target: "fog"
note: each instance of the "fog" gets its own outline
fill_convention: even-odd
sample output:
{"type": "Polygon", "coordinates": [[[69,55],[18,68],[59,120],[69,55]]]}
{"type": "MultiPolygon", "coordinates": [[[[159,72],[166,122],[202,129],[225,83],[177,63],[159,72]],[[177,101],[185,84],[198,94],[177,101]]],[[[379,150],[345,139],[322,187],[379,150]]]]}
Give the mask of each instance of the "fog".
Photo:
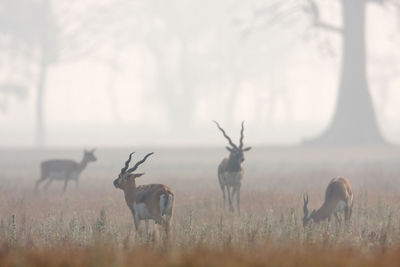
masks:
{"type": "Polygon", "coordinates": [[[400,243],[400,0],[168,0],[0,0],[0,204],[0,266],[188,266],[262,266],[266,265],[281,266],[398,266],[400,243]]]}
{"type": "Polygon", "coordinates": [[[360,33],[360,46],[356,45],[345,53],[346,43],[355,44],[348,36],[355,36],[357,22],[346,21],[344,13],[356,7],[346,7],[345,2],[321,0],[315,1],[298,0],[284,1],[243,1],[225,0],[217,1],[101,0],[60,1],[40,0],[2,0],[0,6],[0,147],[83,147],[182,146],[225,145],[225,141],[211,120],[218,120],[234,141],[238,140],[241,121],[245,121],[245,139],[247,144],[286,145],[301,144],[332,129],[325,143],[353,144],[358,139],[363,144],[381,143],[380,132],[384,142],[396,144],[400,142],[400,80],[399,75],[400,15],[397,1],[384,1],[380,4],[359,0],[349,1],[365,6],[365,21],[361,9],[354,18],[365,23],[365,39],[360,33]],[[350,94],[341,110],[337,111],[341,90],[350,94]],[[359,122],[360,134],[347,127],[354,124],[351,120],[359,122]],[[365,47],[365,58],[357,58],[357,51],[362,51],[361,42],[365,47]],[[359,70],[366,69],[365,82],[359,70]],[[361,97],[353,93],[359,90],[366,94],[361,97]],[[372,99],[372,110],[365,104],[372,99]],[[374,133],[375,119],[379,133],[374,133]]]}

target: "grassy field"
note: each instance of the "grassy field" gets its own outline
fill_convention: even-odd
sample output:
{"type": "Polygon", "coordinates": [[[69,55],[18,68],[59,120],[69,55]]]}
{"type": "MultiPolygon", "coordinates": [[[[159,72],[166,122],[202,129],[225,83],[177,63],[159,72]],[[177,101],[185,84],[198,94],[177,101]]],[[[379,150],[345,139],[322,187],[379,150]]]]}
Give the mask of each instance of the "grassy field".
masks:
{"type": "Polygon", "coordinates": [[[144,222],[139,233],[135,233],[130,212],[124,201],[123,192],[114,188],[112,184],[128,154],[129,150],[99,149],[97,155],[100,160],[88,166],[82,175],[79,191],[72,182],[66,193],[62,194],[62,182],[54,182],[48,191],[33,192],[34,184],[39,175],[39,161],[54,157],[80,159],[82,151],[74,150],[48,150],[44,151],[16,150],[0,150],[0,266],[212,266],[399,266],[400,260],[400,148],[383,147],[379,148],[329,149],[281,148],[256,148],[246,154],[245,173],[242,189],[242,215],[232,214],[224,210],[216,176],[217,165],[227,153],[223,148],[163,148],[139,149],[136,158],[151,150],[157,153],[139,168],[147,174],[137,180],[137,184],[166,183],[176,192],[176,205],[174,221],[170,236],[152,224],[150,235],[144,234],[144,222]],[[356,195],[351,225],[347,228],[334,221],[302,227],[302,194],[307,191],[310,196],[310,208],[318,208],[322,203],[325,189],[331,178],[339,175],[348,177],[353,184],[356,195]]]}

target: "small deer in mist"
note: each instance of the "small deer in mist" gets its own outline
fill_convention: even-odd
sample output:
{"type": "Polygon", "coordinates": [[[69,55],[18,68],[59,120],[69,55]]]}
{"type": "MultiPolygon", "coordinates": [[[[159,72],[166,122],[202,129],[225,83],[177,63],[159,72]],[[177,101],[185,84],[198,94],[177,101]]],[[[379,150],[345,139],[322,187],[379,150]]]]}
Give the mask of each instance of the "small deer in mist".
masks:
{"type": "Polygon", "coordinates": [[[340,177],[336,177],[331,180],[326,190],[325,195],[325,200],[321,207],[317,210],[313,210],[309,216],[308,215],[309,211],[307,206],[309,201],[309,198],[307,192],[304,197],[304,205],[303,209],[304,213],[303,223],[304,227],[310,220],[312,220],[317,223],[321,221],[326,219],[330,220],[332,214],[334,214],[337,220],[341,223],[341,219],[338,215],[338,212],[344,211],[345,222],[348,223],[350,220],[352,213],[354,194],[350,181],[346,178],[340,177]]]}
{"type": "Polygon", "coordinates": [[[136,185],[136,179],[144,175],[144,173],[134,173],[139,166],[140,165],[145,162],[148,157],[153,154],[153,152],[146,155],[142,160],[137,162],[132,168],[128,169],[132,156],[135,152],[132,152],[121,171],[117,179],[115,179],[113,183],[115,187],[124,190],[125,200],[133,216],[136,231],[137,231],[141,220],[145,220],[146,233],[148,233],[149,225],[149,220],[154,220],[156,224],[163,225],[168,233],[171,225],[174,211],[174,205],[175,197],[174,193],[167,185],[161,184],[136,185]]]}
{"type": "Polygon", "coordinates": [[[221,190],[222,190],[223,196],[224,208],[226,200],[225,192],[225,188],[227,189],[230,212],[234,212],[234,210],[231,198],[236,194],[237,202],[237,208],[240,215],[240,195],[241,183],[244,173],[242,165],[241,165],[245,159],[244,156],[244,152],[248,151],[252,148],[250,147],[243,148],[244,130],[244,121],[242,122],[241,127],[239,146],[235,145],[230,138],[217,122],[213,121],[221,131],[223,135],[228,141],[230,146],[226,146],[226,148],[230,153],[228,158],[224,158],[218,167],[218,178],[221,190]]]}
{"type": "Polygon", "coordinates": [[[48,187],[54,180],[59,180],[64,181],[63,191],[64,193],[70,180],[75,180],[76,189],[80,188],[79,187],[79,178],[81,173],[87,166],[89,162],[93,162],[97,160],[94,154],[95,149],[88,151],[84,149],[84,154],[82,160],[79,162],[67,159],[59,159],[49,160],[41,162],[41,175],[35,186],[35,192],[41,183],[47,179],[48,180],[44,187],[46,191],[48,187]]]}

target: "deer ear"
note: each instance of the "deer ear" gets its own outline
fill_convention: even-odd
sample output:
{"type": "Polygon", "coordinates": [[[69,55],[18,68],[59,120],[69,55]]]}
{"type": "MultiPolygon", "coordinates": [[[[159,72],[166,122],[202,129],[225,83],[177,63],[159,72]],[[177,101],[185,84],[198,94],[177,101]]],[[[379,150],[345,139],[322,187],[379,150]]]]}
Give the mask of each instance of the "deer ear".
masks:
{"type": "Polygon", "coordinates": [[[226,146],[226,149],[230,152],[232,152],[232,149],[230,147],[226,146]]]}
{"type": "Polygon", "coordinates": [[[253,148],[251,147],[247,147],[245,148],[241,151],[245,151],[243,152],[251,150],[253,148]]]}

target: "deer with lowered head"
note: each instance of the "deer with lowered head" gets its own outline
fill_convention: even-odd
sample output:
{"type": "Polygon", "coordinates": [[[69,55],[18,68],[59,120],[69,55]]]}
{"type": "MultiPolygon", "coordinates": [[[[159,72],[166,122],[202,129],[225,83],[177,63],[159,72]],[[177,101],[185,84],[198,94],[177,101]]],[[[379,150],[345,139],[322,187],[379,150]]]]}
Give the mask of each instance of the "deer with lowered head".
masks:
{"type": "Polygon", "coordinates": [[[337,220],[341,222],[338,213],[342,211],[344,212],[345,223],[349,223],[352,213],[354,194],[351,183],[347,178],[341,177],[336,177],[331,180],[326,190],[325,195],[325,200],[321,207],[317,210],[313,210],[309,216],[308,206],[309,198],[307,192],[304,197],[304,205],[303,209],[304,213],[303,223],[304,227],[310,220],[312,220],[317,223],[326,219],[330,220],[332,214],[334,214],[337,220]]]}
{"type": "Polygon", "coordinates": [[[128,169],[132,156],[135,152],[131,152],[117,179],[115,179],[113,183],[115,187],[124,190],[125,200],[133,216],[136,231],[137,231],[141,220],[145,220],[146,232],[148,234],[149,220],[154,220],[156,224],[163,225],[165,226],[167,231],[169,231],[171,225],[174,209],[174,204],[175,198],[174,193],[167,185],[161,184],[136,185],[136,179],[144,175],[144,173],[134,173],[140,165],[145,162],[147,158],[153,154],[153,152],[146,155],[142,160],[137,162],[132,168],[128,169]]]}
{"type": "Polygon", "coordinates": [[[48,186],[55,180],[59,180],[64,181],[63,192],[65,192],[69,181],[71,180],[75,181],[76,189],[80,188],[79,187],[79,178],[81,173],[87,166],[89,162],[93,162],[97,160],[94,154],[95,149],[89,150],[91,151],[84,150],[84,154],[82,160],[79,162],[67,159],[57,159],[49,160],[41,162],[41,175],[35,186],[35,192],[43,181],[48,180],[44,187],[47,191],[48,186]]]}
{"type": "Polygon", "coordinates": [[[240,196],[241,182],[243,177],[244,171],[242,165],[245,159],[244,156],[244,152],[249,151],[251,147],[244,148],[243,140],[244,138],[244,120],[241,124],[241,130],[240,135],[239,146],[233,143],[230,137],[226,133],[222,127],[215,121],[213,121],[226,139],[227,139],[230,146],[226,146],[226,148],[230,153],[228,158],[224,158],[218,167],[218,178],[221,190],[222,190],[223,196],[224,208],[226,200],[225,187],[228,194],[228,199],[230,211],[234,213],[234,208],[232,203],[232,199],[236,193],[237,207],[240,215],[240,196]]]}

